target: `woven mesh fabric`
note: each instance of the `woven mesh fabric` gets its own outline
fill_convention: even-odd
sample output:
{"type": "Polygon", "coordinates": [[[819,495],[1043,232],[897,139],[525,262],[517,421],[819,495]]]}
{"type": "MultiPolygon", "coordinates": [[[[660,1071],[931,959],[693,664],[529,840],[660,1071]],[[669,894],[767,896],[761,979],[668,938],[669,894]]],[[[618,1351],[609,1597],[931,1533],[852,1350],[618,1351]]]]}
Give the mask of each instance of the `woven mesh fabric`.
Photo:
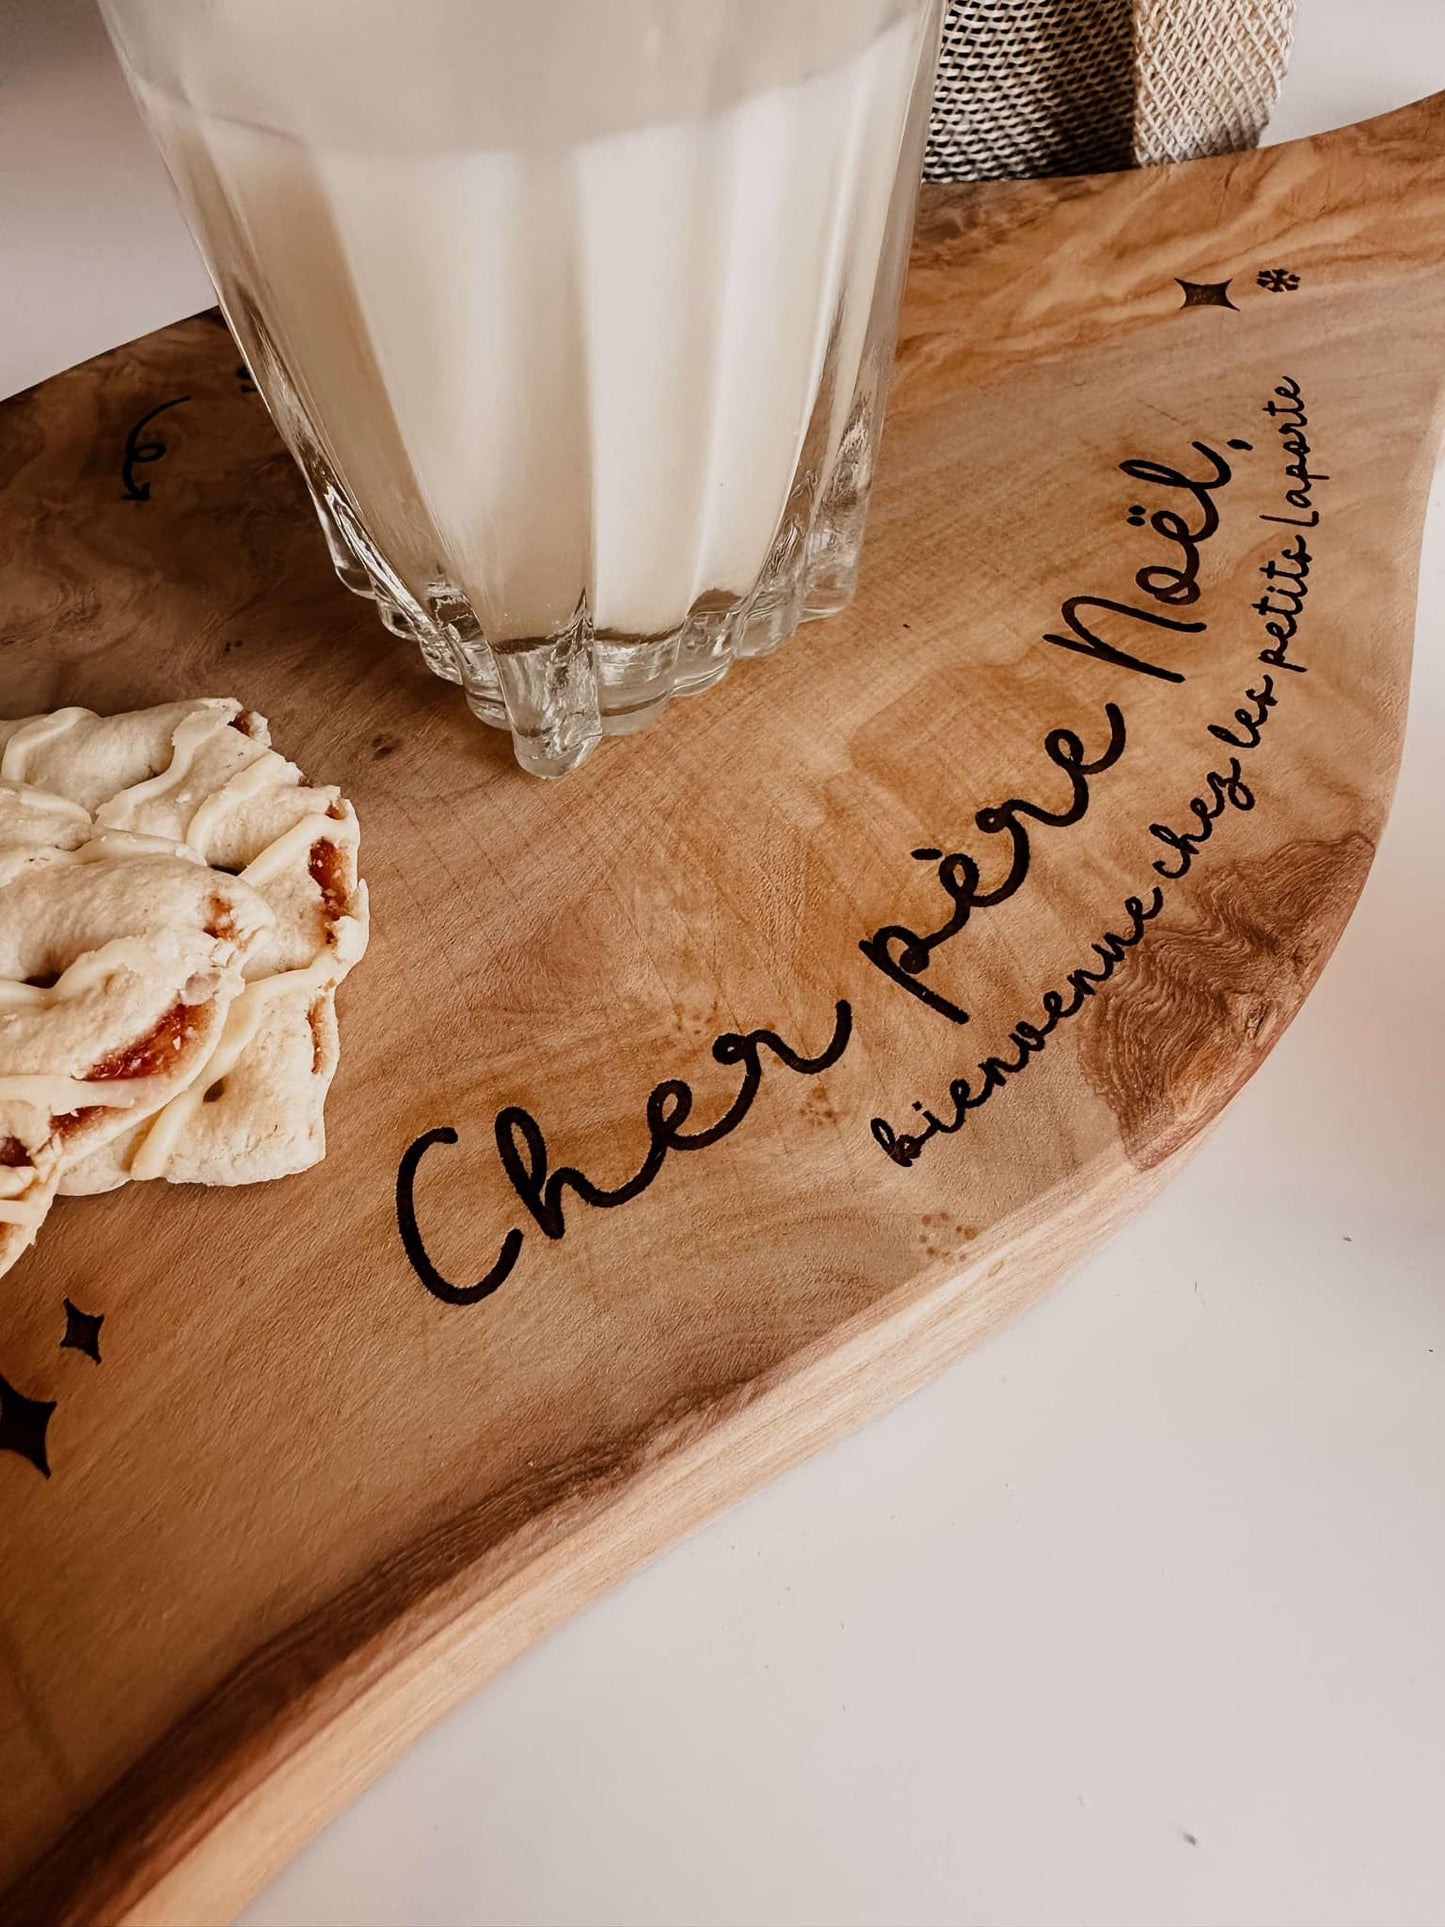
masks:
{"type": "Polygon", "coordinates": [[[1290,49],[1294,0],[1136,0],[1136,92],[1134,142],[1135,161],[1146,164],[1238,150],[1256,145],[1276,101],[1290,49]]]}
{"type": "Polygon", "coordinates": [[[1277,96],[1290,44],[1295,0],[950,0],[945,20],[924,176],[933,180],[995,179],[1092,172],[1234,150],[1255,144],[1277,96]]]}

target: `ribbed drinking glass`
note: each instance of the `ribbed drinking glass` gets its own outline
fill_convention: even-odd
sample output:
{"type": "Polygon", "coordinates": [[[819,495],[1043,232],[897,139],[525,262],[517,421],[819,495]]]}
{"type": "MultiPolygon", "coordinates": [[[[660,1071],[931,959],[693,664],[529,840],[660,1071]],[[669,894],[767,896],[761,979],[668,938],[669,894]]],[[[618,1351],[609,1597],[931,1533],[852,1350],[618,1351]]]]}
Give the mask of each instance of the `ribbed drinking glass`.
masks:
{"type": "Polygon", "coordinates": [[[113,36],[256,382],[310,489],[339,576],[464,693],[474,714],[511,732],[518,761],[544,776],[569,771],[604,737],[650,724],[673,695],[706,689],[738,658],[767,655],[804,620],[838,611],[854,589],[929,110],[941,0],[102,0],[113,36]]]}

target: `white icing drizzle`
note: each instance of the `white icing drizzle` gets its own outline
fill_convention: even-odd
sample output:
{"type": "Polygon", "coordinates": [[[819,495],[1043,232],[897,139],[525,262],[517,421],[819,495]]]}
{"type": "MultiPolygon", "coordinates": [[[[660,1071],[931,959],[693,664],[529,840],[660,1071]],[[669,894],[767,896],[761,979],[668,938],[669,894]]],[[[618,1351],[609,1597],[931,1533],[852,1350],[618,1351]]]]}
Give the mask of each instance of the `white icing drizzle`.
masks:
{"type": "Polygon", "coordinates": [[[94,832],[84,845],[69,854],[79,861],[90,861],[125,856],[164,855],[186,859],[204,867],[204,859],[188,843],[139,831],[111,828],[101,828],[94,832]]]}
{"type": "Polygon", "coordinates": [[[188,843],[137,831],[113,829],[101,829],[92,832],[85,842],[72,849],[45,846],[19,852],[30,861],[87,863],[108,859],[162,855],[182,859],[206,868],[204,860],[188,843]]]}
{"type": "Polygon", "coordinates": [[[232,699],[203,699],[192,713],[183,718],[172,733],[172,755],[166,769],[119,792],[102,805],[95,815],[97,823],[125,829],[133,819],[137,807],[177,789],[189,773],[200,750],[240,713],[232,699]]]}
{"type": "Polygon", "coordinates": [[[0,979],[0,1010],[49,1008],[91,990],[119,971],[126,969],[140,976],[156,961],[152,946],[136,938],[114,938],[90,951],[81,953],[49,987],[34,986],[16,979],[0,979]]]}
{"type": "Polygon", "coordinates": [[[0,1166],[0,1224],[38,1224],[44,1219],[48,1203],[47,1187],[34,1163],[29,1162],[16,1166],[0,1166]]]}
{"type": "Polygon", "coordinates": [[[129,1109],[149,1092],[151,1080],[144,1078],[105,1080],[83,1080],[57,1074],[18,1073],[0,1076],[0,1105],[11,1103],[26,1105],[53,1115],[64,1115],[82,1108],[98,1107],[129,1109]]]}
{"type": "Polygon", "coordinates": [[[273,780],[278,772],[291,769],[287,759],[272,748],[263,750],[219,788],[203,800],[190,818],[186,831],[186,842],[207,858],[209,841],[228,809],[251,798],[269,788],[281,786],[273,780]]]}
{"type": "Polygon", "coordinates": [[[35,719],[21,726],[9,739],[0,758],[0,779],[23,784],[31,753],[64,733],[76,722],[93,718],[95,713],[82,707],[72,706],[35,719]]]}
{"type": "Polygon", "coordinates": [[[260,1027],[266,1004],[276,997],[303,990],[318,994],[335,984],[335,963],[329,951],[323,951],[310,965],[265,977],[247,985],[230,1007],[218,1044],[185,1089],[159,1110],[146,1129],[130,1158],[129,1175],[138,1181],[162,1177],[178,1145],[179,1138],[203,1102],[205,1091],[231,1072],[260,1027]]]}
{"type": "MultiPolygon", "coordinates": [[[[42,787],[37,787],[13,777],[0,777],[0,787],[9,793],[17,803],[44,809],[53,813],[58,810],[88,824],[92,820],[89,812],[80,804],[42,787]]],[[[19,736],[24,734],[23,730],[12,737],[5,753],[7,757],[19,736]]]]}
{"type": "Polygon", "coordinates": [[[21,1198],[0,1198],[0,1224],[38,1225],[45,1217],[49,1201],[42,1191],[41,1195],[29,1199],[21,1198]]]}
{"type": "Polygon", "coordinates": [[[241,880],[256,887],[272,880],[297,857],[305,853],[318,840],[328,841],[340,847],[354,846],[358,839],[356,819],[350,811],[345,817],[332,817],[320,811],[308,814],[261,851],[241,873],[241,880]]]}

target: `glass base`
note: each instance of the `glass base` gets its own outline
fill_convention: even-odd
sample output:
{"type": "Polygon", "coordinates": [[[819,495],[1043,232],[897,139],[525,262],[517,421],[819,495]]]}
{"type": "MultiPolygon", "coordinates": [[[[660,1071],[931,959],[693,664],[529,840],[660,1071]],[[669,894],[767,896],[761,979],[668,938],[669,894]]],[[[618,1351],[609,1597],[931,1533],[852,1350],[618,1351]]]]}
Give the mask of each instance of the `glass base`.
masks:
{"type": "Polygon", "coordinates": [[[431,672],[460,686],[473,716],[510,733],[518,763],[533,774],[554,778],[577,768],[606,736],[632,735],[654,724],[674,696],[697,694],[719,682],[736,660],[769,655],[806,621],[838,613],[853,597],[882,415],[902,254],[881,278],[867,346],[848,385],[846,411],[836,387],[836,341],[830,350],[774,537],[757,579],[743,592],[713,588],[698,596],[678,627],[664,634],[628,634],[597,627],[585,593],[568,619],[545,635],[490,641],[415,491],[380,500],[386,539],[373,530],[302,405],[258,312],[240,296],[228,307],[264,396],[306,480],[338,578],[347,589],[372,601],[386,630],[417,647],[431,672]]]}
{"type": "Polygon", "coordinates": [[[784,533],[758,585],[743,599],[712,592],[700,598],[681,627],[663,636],[632,636],[596,630],[584,603],[564,628],[544,638],[489,646],[463,598],[438,584],[422,607],[396,582],[383,587],[374,574],[355,581],[356,569],[336,570],[345,585],[375,601],[382,623],[391,633],[416,645],[433,674],[460,685],[472,715],[492,727],[510,732],[518,764],[534,775],[557,778],[580,766],[603,738],[636,734],[657,721],[673,697],[696,695],[720,682],[736,660],[770,655],[806,621],[837,613],[847,606],[856,588],[864,506],[860,498],[852,515],[823,523],[827,536],[784,533]]]}
{"type": "MultiPolygon", "coordinates": [[[[490,643],[462,589],[441,575],[444,564],[392,563],[374,540],[298,409],[285,418],[340,580],[348,589],[373,601],[388,632],[417,646],[431,672],[460,686],[473,716],[511,734],[517,762],[532,774],[555,778],[580,766],[604,737],[632,735],[654,724],[674,696],[698,694],[720,681],[736,660],[770,655],[806,621],[841,612],[854,595],[881,414],[883,385],[878,367],[870,366],[832,456],[817,447],[828,417],[828,396],[821,393],[809,439],[764,567],[746,594],[713,589],[697,598],[683,623],[664,635],[632,635],[596,627],[585,596],[566,623],[539,637],[490,643]]],[[[283,391],[273,369],[270,387],[283,391]]]]}

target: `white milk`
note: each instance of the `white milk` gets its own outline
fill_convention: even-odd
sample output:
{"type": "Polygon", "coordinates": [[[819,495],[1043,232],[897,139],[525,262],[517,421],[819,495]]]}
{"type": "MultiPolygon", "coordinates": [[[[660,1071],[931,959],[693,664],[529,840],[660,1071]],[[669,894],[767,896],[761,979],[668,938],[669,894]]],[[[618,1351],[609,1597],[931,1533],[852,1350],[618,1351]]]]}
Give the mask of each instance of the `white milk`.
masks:
{"type": "Polygon", "coordinates": [[[442,579],[463,591],[492,641],[539,637],[566,625],[584,594],[598,631],[636,638],[674,630],[704,593],[747,594],[767,560],[820,396],[824,450],[837,443],[856,380],[924,24],[914,0],[470,0],[470,12],[427,0],[217,0],[186,34],[164,0],[116,0],[116,29],[242,340],[259,315],[322,448],[375,543],[417,596],[442,579]]]}

